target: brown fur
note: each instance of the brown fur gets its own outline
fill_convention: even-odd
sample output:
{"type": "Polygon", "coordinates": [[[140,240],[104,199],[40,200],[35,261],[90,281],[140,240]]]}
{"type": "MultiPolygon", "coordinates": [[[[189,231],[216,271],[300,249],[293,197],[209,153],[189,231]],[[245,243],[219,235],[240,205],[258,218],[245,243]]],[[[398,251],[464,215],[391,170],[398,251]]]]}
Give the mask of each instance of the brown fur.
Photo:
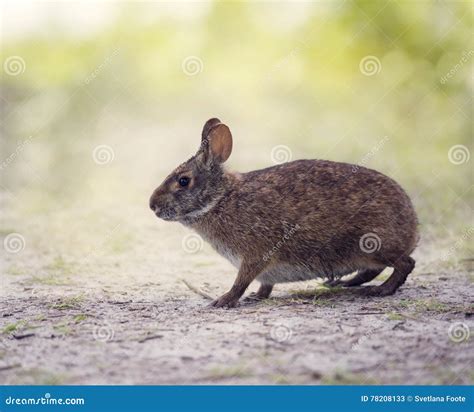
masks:
{"type": "Polygon", "coordinates": [[[228,128],[213,118],[204,125],[201,147],[195,156],[177,168],[151,196],[150,206],[160,218],[178,221],[195,230],[219,252],[237,266],[239,273],[231,290],[212,304],[217,307],[234,307],[251,282],[256,279],[263,283],[255,298],[265,298],[269,296],[275,283],[303,280],[320,277],[335,281],[345,275],[358,271],[357,275],[344,285],[357,286],[373,279],[386,267],[393,267],[394,271],[390,278],[381,286],[361,288],[362,294],[383,296],[394,293],[413,269],[414,261],[410,256],[418,241],[417,218],[409,197],[395,181],[376,171],[354,165],[321,160],[300,160],[260,170],[242,174],[227,172],[222,165],[232,151],[232,137],[228,128]],[[372,251],[361,247],[361,240],[365,235],[379,240],[372,251]],[[177,183],[183,175],[191,180],[186,188],[177,183]]]}

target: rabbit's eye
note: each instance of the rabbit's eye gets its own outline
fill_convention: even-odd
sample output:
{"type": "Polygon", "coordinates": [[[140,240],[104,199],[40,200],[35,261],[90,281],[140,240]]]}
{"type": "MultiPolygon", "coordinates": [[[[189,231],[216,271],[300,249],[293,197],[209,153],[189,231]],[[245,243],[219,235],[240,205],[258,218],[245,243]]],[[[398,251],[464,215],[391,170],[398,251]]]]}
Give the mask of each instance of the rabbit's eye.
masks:
{"type": "Polygon", "coordinates": [[[181,187],[185,187],[189,185],[190,179],[190,178],[185,176],[178,179],[180,180],[178,182],[181,187]]]}

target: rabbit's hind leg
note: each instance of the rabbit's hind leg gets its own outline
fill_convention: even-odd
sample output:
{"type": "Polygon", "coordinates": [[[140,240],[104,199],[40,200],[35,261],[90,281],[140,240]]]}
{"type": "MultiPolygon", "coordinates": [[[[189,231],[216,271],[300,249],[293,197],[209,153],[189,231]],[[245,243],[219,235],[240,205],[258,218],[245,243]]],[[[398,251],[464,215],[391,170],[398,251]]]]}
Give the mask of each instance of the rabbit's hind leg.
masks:
{"type": "Polygon", "coordinates": [[[379,269],[369,269],[359,270],[355,276],[345,281],[341,280],[337,286],[350,287],[355,287],[371,281],[377,277],[386,268],[381,268],[379,269]]]}
{"type": "Polygon", "coordinates": [[[264,300],[268,298],[269,298],[273,289],[274,285],[270,284],[266,284],[262,283],[259,288],[257,292],[253,292],[248,296],[245,299],[245,301],[249,301],[251,302],[264,300]]]}
{"type": "Polygon", "coordinates": [[[415,260],[408,256],[406,256],[401,258],[394,262],[392,266],[394,270],[390,277],[382,284],[378,286],[369,286],[362,288],[356,291],[361,295],[366,296],[388,296],[394,294],[399,287],[404,284],[408,276],[413,270],[415,266],[415,260]]]}
{"type": "Polygon", "coordinates": [[[335,280],[325,282],[324,286],[333,287],[339,286],[346,287],[353,287],[362,285],[363,283],[367,283],[371,281],[377,277],[385,268],[384,266],[380,268],[370,269],[366,269],[358,270],[355,276],[351,278],[346,280],[338,279],[333,279],[335,280]]]}

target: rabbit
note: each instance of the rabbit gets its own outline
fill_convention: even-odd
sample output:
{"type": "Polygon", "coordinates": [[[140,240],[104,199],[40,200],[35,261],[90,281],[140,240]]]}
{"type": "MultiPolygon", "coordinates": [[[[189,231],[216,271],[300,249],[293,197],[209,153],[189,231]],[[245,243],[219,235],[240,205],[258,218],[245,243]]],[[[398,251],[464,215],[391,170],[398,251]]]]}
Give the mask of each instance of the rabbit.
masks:
{"type": "Polygon", "coordinates": [[[418,220],[410,199],[404,190],[392,179],[376,171],[361,166],[324,160],[298,160],[246,173],[228,172],[223,166],[232,153],[233,141],[230,129],[217,118],[212,118],[205,123],[202,133],[201,145],[195,156],[176,168],[152,194],[149,205],[156,216],[167,221],[176,221],[195,231],[238,269],[238,274],[231,289],[212,303],[211,307],[235,307],[250,284],[255,280],[261,283],[258,291],[251,295],[251,299],[265,299],[269,297],[275,284],[321,278],[328,279],[329,283],[350,287],[359,286],[374,279],[387,267],[394,268],[391,276],[381,285],[358,288],[358,294],[365,296],[385,296],[393,294],[405,281],[414,268],[415,262],[411,255],[418,243],[418,220]],[[351,279],[342,282],[339,278],[357,272],[351,279]]]}

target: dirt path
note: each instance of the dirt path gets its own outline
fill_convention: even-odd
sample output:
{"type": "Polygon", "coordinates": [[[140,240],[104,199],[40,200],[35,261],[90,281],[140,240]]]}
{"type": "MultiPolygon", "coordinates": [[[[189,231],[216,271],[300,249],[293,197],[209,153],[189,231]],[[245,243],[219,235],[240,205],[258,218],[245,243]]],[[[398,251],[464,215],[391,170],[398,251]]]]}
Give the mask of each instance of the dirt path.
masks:
{"type": "MultiPolygon", "coordinates": [[[[156,255],[140,247],[150,243],[148,237],[132,240],[139,245],[112,258],[108,249],[93,258],[88,266],[78,257],[81,266],[75,266],[73,258],[60,258],[46,251],[42,259],[37,251],[44,246],[37,242],[35,251],[26,247],[21,256],[7,256],[0,305],[0,383],[19,384],[345,384],[470,384],[474,383],[473,298],[471,268],[464,265],[450,272],[418,270],[395,296],[384,298],[359,298],[339,290],[325,291],[315,282],[277,286],[273,298],[257,304],[244,304],[234,310],[208,309],[206,300],[189,289],[180,279],[184,279],[214,297],[222,293],[232,284],[234,269],[204,245],[198,245],[198,253],[188,253],[193,241],[184,230],[171,228],[166,239],[167,246],[153,245],[163,253],[156,255]],[[182,243],[184,250],[171,254],[169,245],[182,243]]],[[[109,246],[118,250],[124,234],[117,230],[109,246]]]]}

